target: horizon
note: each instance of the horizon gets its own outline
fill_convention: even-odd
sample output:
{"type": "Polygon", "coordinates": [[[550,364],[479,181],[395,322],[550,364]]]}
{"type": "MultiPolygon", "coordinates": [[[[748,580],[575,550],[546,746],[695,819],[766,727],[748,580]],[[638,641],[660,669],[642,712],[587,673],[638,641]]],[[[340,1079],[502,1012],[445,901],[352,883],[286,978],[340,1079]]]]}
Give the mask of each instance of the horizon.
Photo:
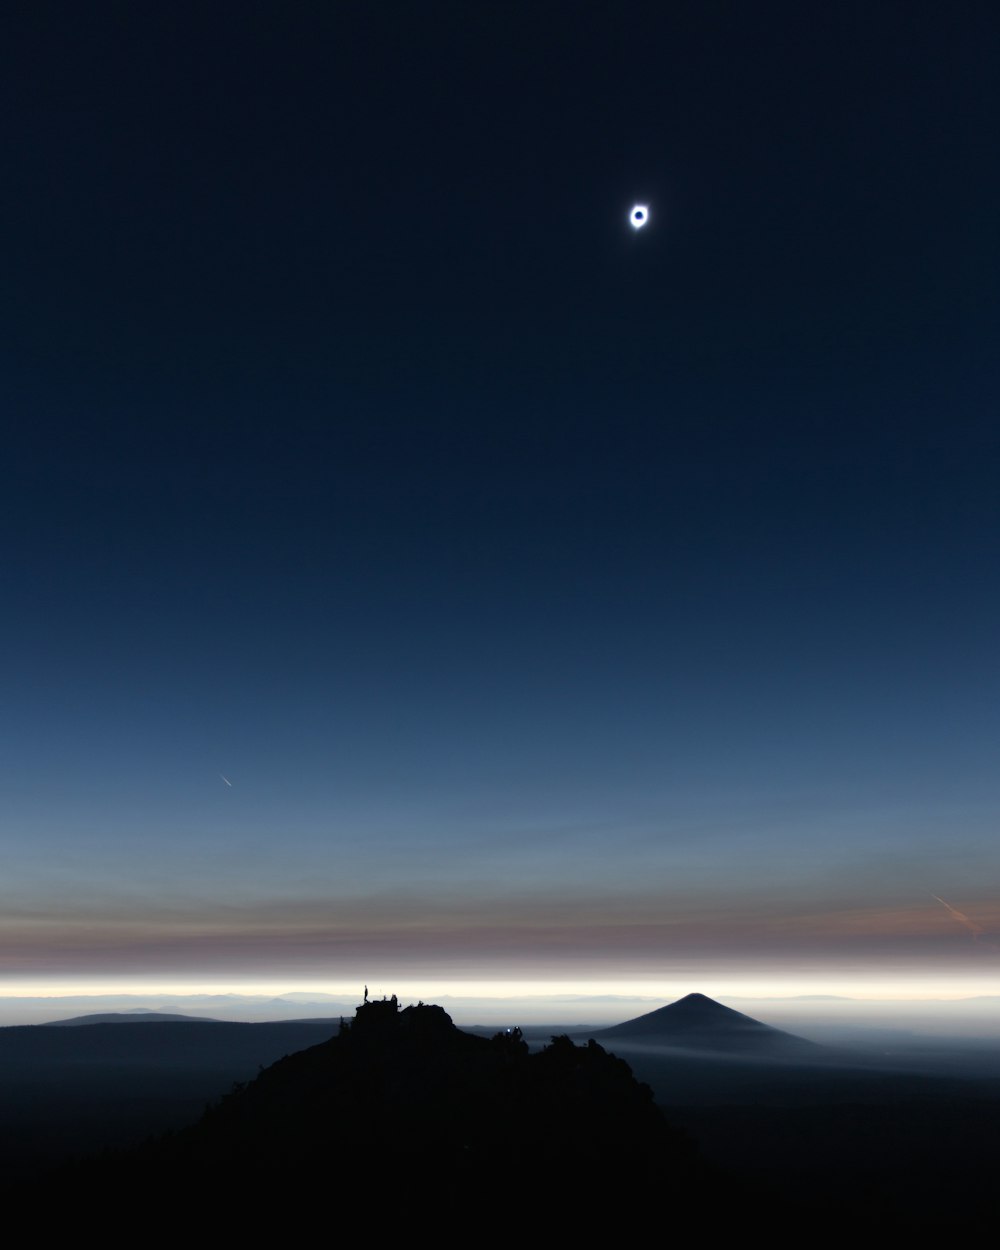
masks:
{"type": "MultiPolygon", "coordinates": [[[[369,986],[369,1001],[397,997],[401,1007],[423,1002],[442,1005],[458,1026],[605,1027],[654,1011],[691,994],[703,996],[778,1027],[828,1042],[849,1034],[856,1043],[878,1045],[881,1037],[895,1035],[898,1044],[935,1038],[943,1042],[994,1041],[1000,1034],[1000,993],[964,994],[957,990],[945,997],[930,997],[803,993],[745,992],[727,992],[726,988],[619,986],[600,992],[594,985],[557,983],[525,992],[524,987],[502,986],[502,992],[478,985],[448,982],[418,986],[401,984],[394,990],[369,986]]],[[[363,997],[347,985],[297,989],[278,986],[163,986],[153,989],[121,987],[38,994],[0,994],[0,1027],[51,1023],[80,1016],[136,1011],[167,1011],[220,1020],[258,1022],[321,1018],[328,1003],[331,1023],[360,1007],[363,997]]]]}
{"type": "MultiPolygon", "coordinates": [[[[848,976],[832,980],[805,980],[796,984],[764,978],[755,980],[673,979],[668,978],[609,981],[582,979],[485,981],[432,978],[399,978],[368,981],[369,998],[427,999],[428,995],[506,1000],[551,998],[673,1000],[695,992],[711,997],[739,997],[782,1000],[841,999],[862,1002],[946,1002],[982,998],[1000,998],[1000,985],[994,977],[932,983],[902,980],[862,982],[848,976]]],[[[126,995],[154,997],[160,995],[278,997],[315,995],[340,1000],[358,997],[358,979],[340,980],[259,981],[169,980],[155,982],[115,979],[0,983],[0,999],[126,995]]]]}

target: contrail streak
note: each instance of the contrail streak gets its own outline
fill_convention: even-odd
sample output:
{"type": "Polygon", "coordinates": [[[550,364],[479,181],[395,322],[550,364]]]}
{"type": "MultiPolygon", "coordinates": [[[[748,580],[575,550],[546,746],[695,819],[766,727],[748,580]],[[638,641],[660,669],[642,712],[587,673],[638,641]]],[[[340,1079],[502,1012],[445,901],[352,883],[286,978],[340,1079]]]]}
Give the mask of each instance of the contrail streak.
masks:
{"type": "Polygon", "coordinates": [[[982,928],[963,913],[949,904],[944,900],[931,892],[930,896],[943,905],[952,916],[976,935],[981,935],[985,932],[982,928]]]}
{"type": "Polygon", "coordinates": [[[942,905],[952,917],[969,930],[973,935],[975,940],[995,951],[1000,950],[996,943],[988,938],[984,929],[969,917],[936,894],[930,893],[930,896],[942,905]]]}
{"type": "Polygon", "coordinates": [[[226,785],[228,787],[232,788],[232,784],[229,780],[225,775],[220,773],[221,778],[226,785]]]}

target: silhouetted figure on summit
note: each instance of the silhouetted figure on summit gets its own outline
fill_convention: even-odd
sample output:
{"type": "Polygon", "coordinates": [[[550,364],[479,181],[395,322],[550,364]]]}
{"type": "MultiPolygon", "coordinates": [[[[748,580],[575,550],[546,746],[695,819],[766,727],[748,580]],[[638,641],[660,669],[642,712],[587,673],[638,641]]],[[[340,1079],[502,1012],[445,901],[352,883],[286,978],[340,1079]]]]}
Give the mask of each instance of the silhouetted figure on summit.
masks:
{"type": "Polygon", "coordinates": [[[364,1003],[367,1004],[368,1000],[369,990],[366,984],[364,987],[364,1003]]]}

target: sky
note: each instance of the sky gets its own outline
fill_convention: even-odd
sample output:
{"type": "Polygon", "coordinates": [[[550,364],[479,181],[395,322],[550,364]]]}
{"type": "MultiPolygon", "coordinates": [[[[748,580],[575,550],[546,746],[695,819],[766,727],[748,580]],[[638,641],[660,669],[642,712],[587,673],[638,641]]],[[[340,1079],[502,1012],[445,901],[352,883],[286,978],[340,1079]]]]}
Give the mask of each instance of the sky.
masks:
{"type": "Polygon", "coordinates": [[[329,991],[461,986],[469,993],[823,993],[932,998],[996,992],[1000,960],[997,343],[1000,333],[1000,19],[990,3],[397,4],[41,3],[4,16],[2,85],[0,611],[0,993],[31,994],[186,987],[329,991]],[[635,203],[649,206],[643,230],[628,224],[635,203]]]}

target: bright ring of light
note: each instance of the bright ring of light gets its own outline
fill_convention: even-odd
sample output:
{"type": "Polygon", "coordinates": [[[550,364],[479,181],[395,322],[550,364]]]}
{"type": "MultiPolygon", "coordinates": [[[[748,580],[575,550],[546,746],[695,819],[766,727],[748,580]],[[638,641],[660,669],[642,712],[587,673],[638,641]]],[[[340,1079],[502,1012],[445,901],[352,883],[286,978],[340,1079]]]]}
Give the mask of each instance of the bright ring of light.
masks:
{"type": "Polygon", "coordinates": [[[631,209],[629,215],[629,221],[634,230],[640,229],[647,224],[649,217],[649,210],[646,205],[636,204],[631,209]]]}

